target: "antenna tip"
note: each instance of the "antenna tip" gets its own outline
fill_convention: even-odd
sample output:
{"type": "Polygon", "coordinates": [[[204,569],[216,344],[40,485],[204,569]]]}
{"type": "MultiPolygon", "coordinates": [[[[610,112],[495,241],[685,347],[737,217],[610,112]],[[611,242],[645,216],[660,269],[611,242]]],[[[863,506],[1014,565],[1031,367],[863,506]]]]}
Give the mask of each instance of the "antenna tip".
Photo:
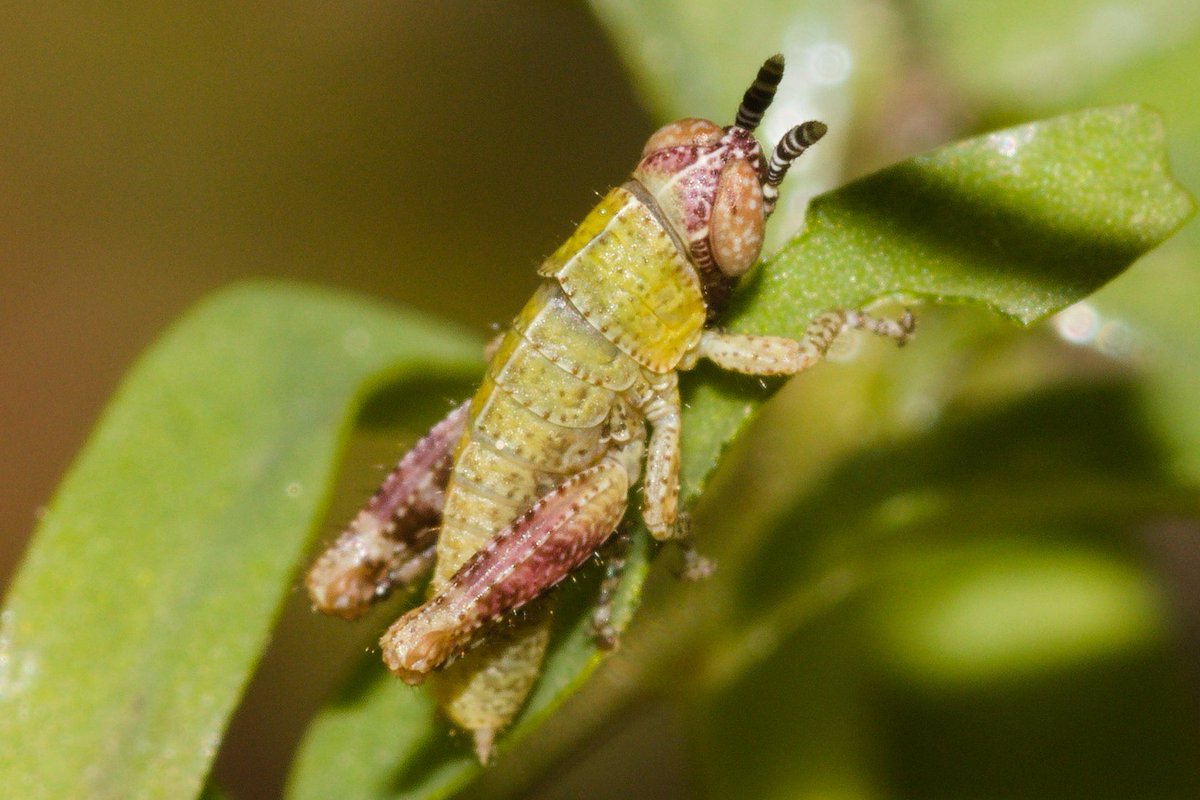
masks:
{"type": "Polygon", "coordinates": [[[735,118],[735,126],[751,132],[756,128],[773,99],[783,76],[784,60],[782,54],[775,54],[764,62],[755,79],[743,97],[735,118]]]}
{"type": "Polygon", "coordinates": [[[815,120],[804,122],[800,127],[800,135],[806,146],[812,145],[823,137],[829,129],[825,123],[815,120]]]}

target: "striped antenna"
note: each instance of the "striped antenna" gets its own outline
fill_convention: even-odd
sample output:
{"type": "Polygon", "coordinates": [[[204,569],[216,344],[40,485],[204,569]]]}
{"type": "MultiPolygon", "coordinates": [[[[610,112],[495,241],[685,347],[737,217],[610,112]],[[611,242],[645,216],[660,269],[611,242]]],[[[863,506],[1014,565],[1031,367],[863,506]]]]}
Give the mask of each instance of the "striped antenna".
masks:
{"type": "Polygon", "coordinates": [[[773,99],[784,72],[784,57],[780,54],[776,54],[765,61],[760,69],[754,82],[745,93],[735,118],[735,126],[751,132],[755,130],[773,99]]]}
{"type": "Polygon", "coordinates": [[[790,168],[791,164],[811,146],[824,136],[828,129],[824,123],[812,120],[793,127],[779,142],[772,153],[767,171],[767,177],[763,187],[765,214],[769,215],[774,209],[779,193],[778,188],[790,168]]]}

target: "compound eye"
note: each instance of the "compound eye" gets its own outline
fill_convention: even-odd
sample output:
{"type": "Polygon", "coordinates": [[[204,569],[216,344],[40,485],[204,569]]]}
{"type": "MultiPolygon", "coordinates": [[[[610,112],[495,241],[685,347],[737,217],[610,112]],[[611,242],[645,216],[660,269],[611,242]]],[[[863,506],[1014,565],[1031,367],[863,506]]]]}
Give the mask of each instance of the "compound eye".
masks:
{"type": "Polygon", "coordinates": [[[757,260],[763,241],[764,219],[764,205],[762,188],[755,168],[747,160],[737,160],[727,165],[720,175],[709,224],[709,238],[714,259],[724,276],[735,277],[742,275],[757,260]]]}
{"type": "Polygon", "coordinates": [[[665,125],[653,134],[647,142],[642,152],[643,157],[652,152],[665,148],[688,145],[715,145],[722,138],[723,130],[713,122],[696,118],[686,118],[665,125]]]}

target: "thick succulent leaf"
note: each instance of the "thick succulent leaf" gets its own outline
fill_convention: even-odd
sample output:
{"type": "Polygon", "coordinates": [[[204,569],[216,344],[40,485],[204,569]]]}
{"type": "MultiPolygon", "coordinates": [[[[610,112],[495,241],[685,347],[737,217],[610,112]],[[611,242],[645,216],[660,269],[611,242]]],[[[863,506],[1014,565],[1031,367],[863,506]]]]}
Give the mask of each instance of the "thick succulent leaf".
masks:
{"type": "Polygon", "coordinates": [[[228,720],[266,644],[277,611],[293,584],[294,568],[324,507],[343,438],[363,395],[385,382],[421,377],[468,378],[481,368],[480,345],[450,326],[323,291],[280,285],[247,285],[223,291],[185,317],[142,357],[121,386],[48,508],[7,599],[0,630],[0,782],[6,796],[26,798],[188,797],[199,792],[228,720]]]}

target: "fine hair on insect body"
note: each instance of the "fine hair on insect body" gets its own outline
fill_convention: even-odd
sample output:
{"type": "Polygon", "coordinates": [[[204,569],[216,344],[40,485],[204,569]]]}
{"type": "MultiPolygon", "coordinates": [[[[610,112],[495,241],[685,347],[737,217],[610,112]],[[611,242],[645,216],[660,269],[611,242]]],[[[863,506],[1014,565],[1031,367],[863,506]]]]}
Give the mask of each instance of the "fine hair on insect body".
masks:
{"type": "MultiPolygon", "coordinates": [[[[538,270],[543,281],[507,331],[488,346],[486,374],[473,396],[431,429],[397,464],[367,504],[312,566],[305,581],[315,607],[325,613],[354,619],[397,588],[415,583],[431,572],[427,599],[394,622],[381,639],[382,658],[389,669],[410,685],[431,680],[440,707],[453,724],[471,734],[479,760],[487,762],[496,736],[518,713],[537,678],[548,642],[554,586],[590,558],[613,534],[626,514],[631,488],[641,481],[641,519],[654,538],[682,542],[688,554],[688,528],[678,505],[681,414],[678,376],[702,359],[746,376],[793,375],[819,362],[843,329],[863,329],[903,344],[914,331],[912,315],[879,319],[853,309],[832,310],[813,318],[801,339],[728,333],[715,326],[739,279],[755,263],[762,247],[764,229],[791,164],[825,135],[826,125],[813,120],[794,126],[766,156],[753,135],[783,78],[784,60],[777,54],[763,64],[728,126],[694,118],[665,124],[650,137],[628,181],[610,191],[538,270]]],[[[616,638],[607,607],[617,569],[608,575],[594,619],[598,643],[610,647],[616,638]]],[[[704,572],[704,561],[692,558],[692,573],[704,572]]]]}

